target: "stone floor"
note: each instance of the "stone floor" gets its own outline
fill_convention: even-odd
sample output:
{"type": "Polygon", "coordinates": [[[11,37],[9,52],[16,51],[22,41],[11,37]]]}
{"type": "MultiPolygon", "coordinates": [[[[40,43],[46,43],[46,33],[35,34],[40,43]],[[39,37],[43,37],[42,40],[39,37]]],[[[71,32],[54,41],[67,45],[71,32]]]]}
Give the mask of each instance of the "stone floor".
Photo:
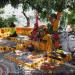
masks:
{"type": "Polygon", "coordinates": [[[0,55],[0,75],[7,75],[11,73],[11,74],[14,73],[13,75],[15,74],[19,74],[22,73],[24,75],[24,73],[22,69],[21,68],[20,69],[18,65],[13,62],[10,61],[3,58],[4,57],[0,55]]]}
{"type": "MultiPolygon", "coordinates": [[[[1,53],[0,56],[0,75],[75,75],[75,59],[72,60],[72,61],[65,63],[65,64],[58,67],[53,70],[52,73],[48,73],[38,70],[34,70],[30,71],[32,70],[27,70],[22,68],[15,63],[5,59],[1,53]]],[[[71,50],[73,50],[74,47],[75,49],[75,39],[71,39],[69,35],[68,37],[66,33],[62,33],[60,36],[61,39],[60,39],[63,49],[63,50],[68,51],[69,51],[68,48],[71,50]]],[[[74,56],[74,58],[75,58],[75,57],[74,56]]]]}

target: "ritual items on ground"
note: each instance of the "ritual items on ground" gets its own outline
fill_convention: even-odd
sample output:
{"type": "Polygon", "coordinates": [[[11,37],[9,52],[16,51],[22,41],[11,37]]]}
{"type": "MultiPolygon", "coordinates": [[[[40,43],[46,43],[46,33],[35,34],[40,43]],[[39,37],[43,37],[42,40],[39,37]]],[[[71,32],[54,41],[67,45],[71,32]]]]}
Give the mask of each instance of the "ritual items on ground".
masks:
{"type": "MultiPolygon", "coordinates": [[[[2,42],[6,39],[9,43],[10,42],[11,46],[12,45],[14,46],[9,47],[10,45],[9,45],[6,47],[3,46],[7,43],[1,43],[0,44],[0,50],[1,48],[0,53],[3,49],[4,52],[8,50],[9,48],[10,52],[6,53],[4,53],[4,58],[16,63],[16,64],[21,65],[24,67],[26,66],[30,68],[36,69],[48,72],[53,70],[55,67],[60,66],[60,65],[65,63],[66,62],[70,62],[68,61],[72,60],[72,58],[71,53],[69,53],[65,51],[64,51],[61,49],[62,47],[60,43],[60,41],[59,34],[57,32],[53,32],[53,30],[50,34],[49,30],[50,30],[52,26],[49,28],[46,27],[48,26],[42,26],[32,29],[27,28],[27,29],[20,29],[20,32],[21,37],[19,37],[18,36],[18,35],[14,37],[12,36],[13,37],[8,36],[8,38],[3,38],[3,41],[0,42],[2,42]],[[21,32],[22,30],[24,36],[24,32],[24,31],[28,32],[26,31],[28,30],[29,33],[25,33],[29,38],[26,40],[25,41],[25,37],[22,37],[22,34],[21,36],[22,33],[21,32]]],[[[17,32],[15,33],[17,34],[19,33],[19,31],[17,32]]],[[[2,32],[3,34],[3,31],[2,32]]]]}

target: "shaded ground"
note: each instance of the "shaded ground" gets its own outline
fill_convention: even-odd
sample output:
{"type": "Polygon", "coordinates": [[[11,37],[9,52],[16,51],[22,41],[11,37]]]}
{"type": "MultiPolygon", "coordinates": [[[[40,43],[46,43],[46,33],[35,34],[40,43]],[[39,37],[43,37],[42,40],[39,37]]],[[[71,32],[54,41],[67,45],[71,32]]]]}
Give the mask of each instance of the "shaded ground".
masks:
{"type": "MultiPolygon", "coordinates": [[[[74,56],[73,60],[67,63],[65,63],[65,64],[58,67],[53,70],[52,73],[48,73],[38,70],[31,70],[33,71],[25,69],[24,69],[19,66],[13,62],[10,61],[5,59],[4,57],[3,59],[3,54],[0,54],[0,75],[12,75],[10,74],[15,75],[75,75],[75,65],[73,64],[72,63],[72,62],[75,63],[75,58],[74,56]]],[[[75,47],[75,36],[73,37],[72,35],[68,35],[68,33],[65,33],[65,32],[61,34],[60,37],[60,41],[62,45],[63,50],[68,51],[69,51],[73,52],[75,47]]],[[[6,40],[4,42],[5,46],[6,44],[9,45],[13,46],[17,44],[13,42],[13,43],[6,40]]]]}
{"type": "Polygon", "coordinates": [[[14,73],[13,75],[18,74],[19,75],[20,74],[24,74],[23,70],[19,68],[19,66],[13,62],[12,62],[8,60],[4,59],[2,55],[0,55],[0,75],[9,75],[10,72],[11,74],[14,73]]]}

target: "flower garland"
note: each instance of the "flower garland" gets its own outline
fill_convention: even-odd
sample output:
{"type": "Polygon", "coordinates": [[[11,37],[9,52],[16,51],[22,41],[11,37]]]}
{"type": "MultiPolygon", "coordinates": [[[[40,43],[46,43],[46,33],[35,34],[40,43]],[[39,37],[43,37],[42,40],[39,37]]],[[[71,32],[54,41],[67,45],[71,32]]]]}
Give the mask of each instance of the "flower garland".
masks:
{"type": "Polygon", "coordinates": [[[52,35],[54,46],[56,49],[60,49],[61,47],[59,40],[59,34],[57,33],[56,33],[52,34],[52,35]]]}
{"type": "Polygon", "coordinates": [[[46,27],[45,29],[42,25],[41,27],[37,27],[36,29],[35,26],[31,34],[30,39],[36,41],[43,41],[43,38],[46,34],[46,27]]]}

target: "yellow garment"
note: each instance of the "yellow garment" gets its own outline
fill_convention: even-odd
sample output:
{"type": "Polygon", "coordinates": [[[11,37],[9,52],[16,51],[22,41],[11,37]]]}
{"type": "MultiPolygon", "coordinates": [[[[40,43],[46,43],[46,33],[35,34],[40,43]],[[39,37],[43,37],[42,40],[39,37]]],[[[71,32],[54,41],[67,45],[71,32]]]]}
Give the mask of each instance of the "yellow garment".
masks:
{"type": "Polygon", "coordinates": [[[55,20],[54,24],[53,25],[53,31],[56,31],[54,32],[58,31],[58,26],[59,20],[55,20]]]}
{"type": "Polygon", "coordinates": [[[57,49],[57,51],[55,52],[59,53],[63,53],[65,51],[57,49]]]}
{"type": "Polygon", "coordinates": [[[51,52],[52,50],[52,41],[51,36],[52,35],[49,34],[45,35],[43,39],[46,40],[47,40],[47,42],[45,46],[46,46],[46,51],[51,52]]]}

